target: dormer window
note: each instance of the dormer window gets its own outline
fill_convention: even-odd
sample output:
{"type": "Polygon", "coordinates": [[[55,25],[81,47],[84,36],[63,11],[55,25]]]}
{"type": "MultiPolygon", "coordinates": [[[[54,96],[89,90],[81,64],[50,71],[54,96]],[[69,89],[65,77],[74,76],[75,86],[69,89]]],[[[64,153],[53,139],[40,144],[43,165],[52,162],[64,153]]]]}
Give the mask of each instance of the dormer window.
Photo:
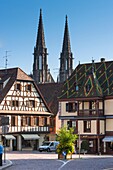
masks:
{"type": "Polygon", "coordinates": [[[77,84],[75,87],[75,91],[78,92],[79,88],[79,86],[77,84]]]}
{"type": "Polygon", "coordinates": [[[79,86],[76,82],[74,85],[75,87],[75,91],[78,92],[79,90],[79,86]]]}
{"type": "Polygon", "coordinates": [[[26,85],[26,91],[30,91],[31,93],[31,84],[27,84],[29,85],[26,85]]]}
{"type": "Polygon", "coordinates": [[[22,84],[18,83],[16,84],[15,85],[15,90],[17,90],[21,91],[21,85],[22,84]]]}

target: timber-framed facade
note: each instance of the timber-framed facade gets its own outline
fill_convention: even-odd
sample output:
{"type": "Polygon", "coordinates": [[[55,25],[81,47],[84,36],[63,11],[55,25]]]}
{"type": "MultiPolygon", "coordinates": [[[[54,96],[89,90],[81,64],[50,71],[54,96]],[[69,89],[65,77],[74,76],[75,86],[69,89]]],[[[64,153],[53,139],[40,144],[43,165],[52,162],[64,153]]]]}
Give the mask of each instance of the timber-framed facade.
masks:
{"type": "Polygon", "coordinates": [[[13,69],[1,70],[0,71],[0,116],[8,117],[9,119],[9,125],[3,126],[0,127],[1,139],[1,141],[5,139],[6,139],[6,145],[9,150],[22,150],[28,148],[37,150],[39,145],[41,145],[44,140],[47,139],[51,138],[51,133],[54,133],[53,123],[53,119],[52,117],[53,115],[46,102],[40,92],[33,79],[30,77],[19,68],[11,68],[13,69]]]}

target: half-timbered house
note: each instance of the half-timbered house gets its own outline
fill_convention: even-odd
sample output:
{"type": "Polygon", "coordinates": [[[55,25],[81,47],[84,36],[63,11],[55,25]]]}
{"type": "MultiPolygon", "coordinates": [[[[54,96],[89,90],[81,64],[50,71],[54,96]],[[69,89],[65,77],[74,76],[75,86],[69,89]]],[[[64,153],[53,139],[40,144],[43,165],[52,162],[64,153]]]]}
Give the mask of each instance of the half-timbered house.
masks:
{"type": "Polygon", "coordinates": [[[3,126],[1,121],[0,131],[1,141],[3,140],[4,145],[6,144],[7,148],[8,146],[10,150],[22,150],[28,148],[34,149],[38,149],[38,146],[42,144],[42,143],[45,139],[46,134],[51,134],[53,130],[52,123],[52,115],[53,115],[51,111],[39,90],[34,81],[34,80],[19,68],[12,68],[10,69],[6,69],[0,70],[0,118],[4,118],[8,117],[9,121],[9,123],[3,126]]]}

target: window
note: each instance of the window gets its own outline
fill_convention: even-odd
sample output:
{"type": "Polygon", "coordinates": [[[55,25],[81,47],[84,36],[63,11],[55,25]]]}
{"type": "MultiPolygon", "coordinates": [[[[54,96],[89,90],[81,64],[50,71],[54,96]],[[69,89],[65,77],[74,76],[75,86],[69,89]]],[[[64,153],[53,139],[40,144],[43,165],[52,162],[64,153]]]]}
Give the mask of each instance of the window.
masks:
{"type": "Polygon", "coordinates": [[[28,100],[30,101],[26,101],[26,106],[29,107],[35,107],[35,101],[33,100],[28,100]]]}
{"type": "Polygon", "coordinates": [[[68,120],[70,121],[67,121],[67,125],[68,129],[71,128],[76,128],[76,121],[72,120],[68,120]]]}
{"type": "Polygon", "coordinates": [[[74,83],[75,91],[78,92],[79,90],[79,86],[77,82],[74,83]]]}
{"type": "Polygon", "coordinates": [[[15,85],[15,90],[17,90],[21,91],[21,85],[22,84],[18,83],[16,84],[15,85]]]}
{"type": "Polygon", "coordinates": [[[11,126],[18,126],[18,116],[11,116],[11,126]]]}
{"type": "Polygon", "coordinates": [[[44,126],[47,126],[47,117],[44,117],[44,126]]]}
{"type": "Polygon", "coordinates": [[[71,103],[66,103],[66,111],[69,112],[73,112],[77,111],[78,106],[79,105],[75,102],[71,103]]]}
{"type": "Polygon", "coordinates": [[[42,70],[42,56],[39,56],[39,70],[42,70]]]}
{"type": "Polygon", "coordinates": [[[91,132],[91,121],[84,121],[84,132],[91,132]]]}
{"type": "Polygon", "coordinates": [[[19,107],[19,101],[15,100],[12,100],[11,102],[11,106],[14,107],[19,107]]]}
{"type": "Polygon", "coordinates": [[[31,126],[31,117],[22,117],[21,122],[21,126],[31,126]]]}
{"type": "Polygon", "coordinates": [[[15,116],[12,116],[11,119],[11,126],[15,126],[15,116]]]}
{"type": "Polygon", "coordinates": [[[30,91],[31,93],[31,84],[27,84],[29,85],[26,85],[26,91],[30,91]]]}
{"type": "Polygon", "coordinates": [[[31,124],[31,118],[30,117],[26,117],[26,125],[30,126],[31,124]]]}
{"type": "Polygon", "coordinates": [[[39,123],[39,117],[35,117],[34,120],[34,125],[37,125],[38,127],[39,123]]]}

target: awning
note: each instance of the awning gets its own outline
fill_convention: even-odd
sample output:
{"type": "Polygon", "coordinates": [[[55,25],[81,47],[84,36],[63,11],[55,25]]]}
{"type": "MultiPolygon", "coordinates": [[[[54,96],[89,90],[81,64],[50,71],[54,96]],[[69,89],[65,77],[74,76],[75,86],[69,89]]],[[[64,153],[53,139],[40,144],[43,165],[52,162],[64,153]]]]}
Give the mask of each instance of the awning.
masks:
{"type": "Polygon", "coordinates": [[[16,139],[13,135],[4,135],[4,136],[7,140],[14,139],[12,140],[16,139]]]}
{"type": "Polygon", "coordinates": [[[22,136],[24,139],[25,140],[33,140],[41,138],[36,134],[22,134],[22,136]]]}
{"type": "Polygon", "coordinates": [[[106,136],[105,139],[104,137],[102,141],[105,142],[113,142],[113,136],[106,136]]]}

